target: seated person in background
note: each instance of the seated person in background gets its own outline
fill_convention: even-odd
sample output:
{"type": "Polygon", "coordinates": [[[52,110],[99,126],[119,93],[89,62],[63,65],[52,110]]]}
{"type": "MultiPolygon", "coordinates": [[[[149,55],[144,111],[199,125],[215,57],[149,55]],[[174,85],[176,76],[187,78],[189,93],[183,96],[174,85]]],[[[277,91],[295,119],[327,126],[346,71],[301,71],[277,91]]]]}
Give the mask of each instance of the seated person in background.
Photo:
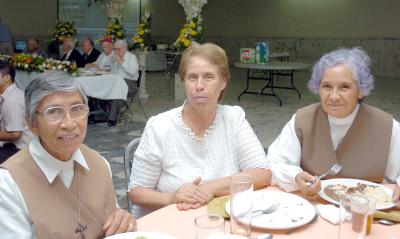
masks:
{"type": "Polygon", "coordinates": [[[37,38],[33,37],[32,37],[28,39],[27,44],[27,49],[23,50],[23,52],[21,53],[28,54],[34,54],[39,55],[45,57],[47,57],[47,55],[45,51],[41,49],[40,50],[39,44],[39,40],[37,38]]]}
{"type": "Polygon", "coordinates": [[[75,44],[74,39],[70,38],[66,38],[62,44],[62,47],[64,54],[61,60],[65,61],[69,61],[72,63],[76,63],[77,67],[79,68],[84,67],[84,60],[82,56],[79,51],[74,48],[75,46],[75,44]]]}
{"type": "Polygon", "coordinates": [[[126,41],[127,40],[117,40],[114,45],[114,52],[113,57],[112,72],[121,76],[129,82],[130,81],[134,81],[134,82],[138,80],[139,73],[138,72],[139,67],[138,63],[137,58],[134,54],[128,51],[128,45],[126,41]]]}
{"type": "Polygon", "coordinates": [[[107,37],[105,37],[102,41],[102,47],[103,51],[99,56],[95,62],[86,64],[84,68],[95,68],[99,70],[102,70],[107,71],[111,70],[112,58],[114,53],[113,50],[113,43],[111,38],[107,37]]]}
{"type": "Polygon", "coordinates": [[[95,48],[94,47],[94,43],[92,39],[88,37],[86,37],[82,40],[81,45],[83,52],[84,65],[86,68],[86,65],[92,63],[96,61],[101,53],[95,48]]]}
{"type": "Polygon", "coordinates": [[[56,71],[49,71],[39,76],[27,86],[25,93],[26,118],[31,129],[37,137],[32,140],[27,148],[20,151],[1,165],[0,172],[0,214],[3,218],[0,223],[1,238],[99,238],[136,229],[136,221],[127,211],[117,208],[110,167],[107,161],[97,152],[82,144],[86,134],[88,109],[86,96],[78,82],[67,73],[56,71]]]}
{"type": "MultiPolygon", "coordinates": [[[[313,195],[320,190],[320,182],[312,175],[320,175],[330,169],[333,164],[338,163],[342,165],[341,171],[333,177],[341,177],[361,179],[376,182],[386,181],[400,185],[400,124],[389,114],[369,105],[364,102],[364,97],[368,96],[373,88],[373,78],[370,68],[371,61],[368,55],[360,48],[340,49],[324,55],[314,66],[311,79],[308,84],[309,89],[320,97],[320,102],[300,109],[296,113],[283,129],[280,135],[269,147],[267,158],[272,171],[272,183],[287,191],[294,191],[299,189],[307,195],[313,195]],[[313,182],[312,186],[308,186],[307,182],[313,182]]],[[[396,194],[396,199],[400,196],[396,194]]]]}
{"type": "MultiPolygon", "coordinates": [[[[138,62],[136,56],[132,53],[128,51],[128,45],[126,40],[117,40],[114,45],[114,54],[112,55],[113,59],[112,68],[112,72],[119,75],[125,79],[127,83],[129,88],[137,88],[137,82],[139,74],[138,70],[139,68],[138,62]]],[[[123,104],[123,100],[113,100],[109,117],[108,122],[108,126],[114,126],[117,121],[119,110],[123,104]]]]}
{"type": "Polygon", "coordinates": [[[21,149],[28,145],[32,135],[26,123],[25,118],[24,92],[18,88],[14,83],[15,71],[8,63],[0,63],[0,164],[2,163],[21,149]]]}
{"type": "Polygon", "coordinates": [[[266,155],[263,148],[245,117],[243,109],[238,106],[231,106],[218,104],[230,79],[228,61],[225,51],[217,45],[210,43],[204,44],[195,44],[186,49],[182,56],[179,69],[179,76],[185,88],[187,99],[182,106],[160,114],[149,119],[145,128],[139,145],[134,156],[129,187],[129,199],[134,202],[134,216],[141,216],[153,210],[175,203],[180,210],[194,209],[206,204],[215,196],[221,196],[229,194],[230,188],[230,181],[229,176],[239,172],[253,176],[255,189],[262,188],[269,184],[271,174],[267,167],[266,155]]]}

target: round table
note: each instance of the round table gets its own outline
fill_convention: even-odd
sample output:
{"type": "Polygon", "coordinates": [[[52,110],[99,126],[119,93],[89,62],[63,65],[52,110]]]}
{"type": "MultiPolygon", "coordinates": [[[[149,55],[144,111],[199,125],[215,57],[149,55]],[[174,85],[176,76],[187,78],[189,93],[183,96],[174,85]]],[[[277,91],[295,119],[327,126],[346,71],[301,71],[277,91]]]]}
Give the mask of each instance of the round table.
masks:
{"type": "MultiPolygon", "coordinates": [[[[167,234],[178,238],[187,239],[194,238],[195,234],[195,230],[194,219],[200,215],[207,214],[207,210],[206,205],[196,210],[180,211],[177,209],[175,204],[173,204],[158,210],[143,217],[138,220],[138,231],[153,231],[167,234]]],[[[260,234],[267,233],[271,233],[274,235],[273,239],[317,239],[321,238],[326,239],[337,239],[338,233],[338,225],[333,225],[319,217],[310,223],[304,226],[295,229],[285,230],[271,230],[252,228],[251,238],[255,237],[260,234]]],[[[392,226],[386,226],[374,223],[372,231],[372,238],[381,239],[398,238],[400,234],[400,224],[392,226]]],[[[327,203],[317,196],[313,198],[307,198],[312,204],[327,203]]],[[[270,190],[281,191],[278,187],[270,186],[260,190],[270,190]]],[[[225,221],[226,232],[229,232],[229,221],[225,221]]]]}

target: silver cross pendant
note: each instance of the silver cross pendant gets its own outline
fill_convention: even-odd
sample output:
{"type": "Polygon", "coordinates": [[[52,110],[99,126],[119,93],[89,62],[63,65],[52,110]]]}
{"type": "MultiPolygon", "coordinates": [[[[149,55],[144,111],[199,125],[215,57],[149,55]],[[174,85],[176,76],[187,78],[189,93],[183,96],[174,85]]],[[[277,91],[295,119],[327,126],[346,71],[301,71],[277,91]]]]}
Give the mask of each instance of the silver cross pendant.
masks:
{"type": "Polygon", "coordinates": [[[78,227],[76,228],[75,233],[80,233],[82,239],[85,239],[85,236],[83,232],[87,229],[87,226],[83,224],[79,223],[78,222],[78,227]]]}

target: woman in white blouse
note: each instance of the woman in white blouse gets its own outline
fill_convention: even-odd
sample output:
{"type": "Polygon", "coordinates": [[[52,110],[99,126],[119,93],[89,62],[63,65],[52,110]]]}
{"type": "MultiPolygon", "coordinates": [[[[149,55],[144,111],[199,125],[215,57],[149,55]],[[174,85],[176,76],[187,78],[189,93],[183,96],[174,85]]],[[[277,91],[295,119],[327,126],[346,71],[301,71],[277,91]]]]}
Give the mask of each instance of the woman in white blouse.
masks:
{"type": "MultiPolygon", "coordinates": [[[[309,89],[320,97],[320,103],[311,105],[298,110],[291,120],[287,123],[278,138],[270,145],[267,158],[272,171],[272,178],[271,183],[279,186],[287,191],[294,191],[299,189],[307,195],[313,195],[320,190],[320,182],[312,175],[319,175],[326,171],[335,163],[340,163],[344,168],[334,177],[343,177],[363,179],[378,182],[387,182],[400,184],[400,125],[392,116],[378,109],[364,103],[364,97],[368,95],[373,88],[373,78],[370,68],[371,61],[367,54],[359,48],[341,49],[325,54],[314,66],[313,73],[308,85],[309,89]],[[313,183],[310,187],[309,182],[313,183]]],[[[399,186],[394,196],[395,201],[399,198],[399,186]]]]}
{"type": "Polygon", "coordinates": [[[135,153],[133,162],[129,188],[129,198],[136,204],[133,209],[134,215],[141,216],[153,210],[175,203],[180,210],[185,210],[197,208],[205,204],[215,196],[229,195],[229,175],[240,172],[254,176],[254,188],[262,188],[270,183],[270,171],[266,168],[266,156],[263,148],[245,117],[244,111],[238,106],[230,106],[218,104],[230,79],[230,75],[227,57],[223,49],[212,43],[205,44],[194,44],[183,52],[179,69],[179,75],[185,88],[187,99],[182,106],[160,114],[149,119],[146,126],[139,146],[135,153]]]}

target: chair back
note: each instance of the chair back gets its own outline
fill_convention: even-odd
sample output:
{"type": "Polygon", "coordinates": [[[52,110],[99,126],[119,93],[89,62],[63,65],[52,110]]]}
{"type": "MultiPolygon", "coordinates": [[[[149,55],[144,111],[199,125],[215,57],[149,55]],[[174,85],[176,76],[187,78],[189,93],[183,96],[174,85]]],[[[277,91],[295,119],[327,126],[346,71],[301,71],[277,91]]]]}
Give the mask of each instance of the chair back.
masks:
{"type": "MultiPolygon", "coordinates": [[[[124,159],[125,172],[125,176],[126,182],[125,181],[126,191],[128,190],[129,182],[131,171],[134,154],[140,142],[141,137],[139,137],[134,139],[128,144],[128,145],[125,150],[124,159]]],[[[127,195],[127,201],[128,211],[131,212],[132,203],[129,199],[128,194],[127,195]]]]}
{"type": "Polygon", "coordinates": [[[135,98],[139,92],[140,88],[141,80],[142,82],[143,72],[141,71],[139,71],[139,76],[137,81],[129,80],[125,80],[128,86],[128,91],[127,98],[130,99],[135,98]]]}

